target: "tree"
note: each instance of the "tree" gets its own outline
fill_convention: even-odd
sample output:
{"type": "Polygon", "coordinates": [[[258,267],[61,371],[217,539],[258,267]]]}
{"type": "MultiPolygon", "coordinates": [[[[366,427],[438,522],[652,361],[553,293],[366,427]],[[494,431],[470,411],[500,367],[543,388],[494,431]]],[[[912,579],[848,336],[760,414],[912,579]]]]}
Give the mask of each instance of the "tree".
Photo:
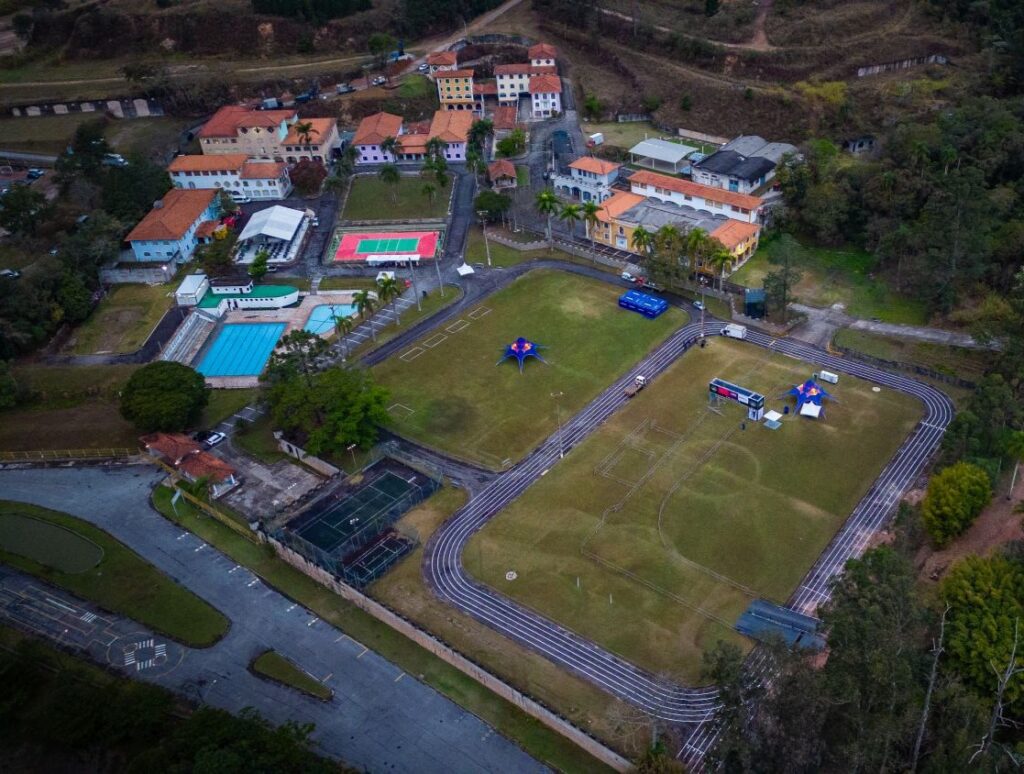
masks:
{"type": "Polygon", "coordinates": [[[776,257],[783,267],[766,275],[762,283],[765,291],[768,304],[775,307],[781,314],[784,323],[788,318],[788,306],[791,299],[793,288],[801,281],[802,275],[793,265],[802,249],[799,244],[792,236],[785,234],[778,239],[776,251],[776,257]]]}
{"type": "Polygon", "coordinates": [[[393,203],[397,204],[398,191],[398,187],[401,182],[401,176],[397,167],[393,164],[386,164],[380,170],[378,174],[380,180],[391,189],[390,195],[393,203]]]}
{"type": "Polygon", "coordinates": [[[601,210],[601,206],[592,200],[588,200],[582,204],[581,211],[581,219],[584,221],[586,237],[593,243],[593,237],[592,228],[596,226],[599,221],[598,214],[601,210]]]}
{"type": "Polygon", "coordinates": [[[272,384],[291,381],[301,377],[308,386],[312,383],[312,376],[318,370],[317,362],[326,352],[329,345],[323,338],[306,330],[296,329],[281,338],[276,351],[272,355],[263,381],[272,384]]]}
{"type": "Polygon", "coordinates": [[[477,119],[472,124],[468,133],[468,140],[469,144],[482,151],[488,137],[493,134],[494,128],[492,119],[477,119]]]}
{"type": "Polygon", "coordinates": [[[988,475],[982,468],[967,462],[959,462],[942,470],[931,478],[921,509],[922,516],[927,532],[937,546],[944,546],[953,538],[963,533],[971,524],[991,498],[991,483],[988,475]]]}
{"type": "Polygon", "coordinates": [[[386,159],[389,154],[393,160],[397,158],[397,154],[399,150],[399,143],[397,138],[392,136],[386,136],[381,142],[379,148],[386,159]]]}
{"type": "Polygon", "coordinates": [[[20,393],[20,388],[11,369],[10,362],[6,360],[0,360],[0,409],[11,408],[17,405],[20,393]]]}
{"type": "Polygon", "coordinates": [[[705,259],[708,266],[718,271],[719,283],[719,290],[723,290],[724,277],[726,270],[732,263],[734,259],[734,255],[716,239],[710,238],[712,242],[711,251],[705,259]]]}
{"type": "Polygon", "coordinates": [[[568,224],[570,238],[574,237],[575,223],[580,221],[582,217],[581,209],[580,205],[573,203],[563,204],[558,214],[559,219],[568,224]]]}
{"type": "Polygon", "coordinates": [[[12,18],[12,28],[16,36],[23,41],[28,41],[34,24],[32,16],[26,13],[17,13],[12,18]]]}
{"type": "MultiPolygon", "coordinates": [[[[425,147],[427,158],[432,161],[442,159],[446,145],[444,141],[439,137],[433,136],[428,139],[425,147]]],[[[436,168],[430,167],[431,171],[436,171],[436,168]]]]}
{"type": "Polygon", "coordinates": [[[39,222],[45,218],[49,210],[45,195],[27,186],[13,186],[0,200],[0,226],[13,234],[26,235],[30,236],[34,235],[39,222]]]}
{"type": "Polygon", "coordinates": [[[80,274],[69,271],[65,271],[55,293],[55,299],[60,306],[61,314],[61,321],[71,324],[81,323],[88,317],[92,309],[92,294],[80,274]]]}
{"type": "Polygon", "coordinates": [[[233,256],[234,250],[237,240],[237,233],[230,230],[223,239],[216,239],[200,247],[197,251],[198,260],[204,272],[209,278],[223,276],[231,273],[235,270],[233,256]]]}
{"type": "Polygon", "coordinates": [[[535,199],[535,207],[538,213],[546,217],[546,233],[548,242],[552,242],[552,217],[556,215],[559,211],[559,202],[557,198],[550,189],[545,189],[538,193],[535,199]]]}
{"type": "Polygon", "coordinates": [[[222,190],[218,197],[218,203],[221,212],[230,215],[238,212],[240,208],[238,204],[232,198],[227,191],[222,190]]]}
{"type": "Polygon", "coordinates": [[[121,394],[120,409],[122,416],[143,432],[164,431],[182,431],[197,424],[210,395],[203,376],[188,366],[172,361],[157,361],[141,367],[132,374],[121,394]]]}
{"type": "Polygon", "coordinates": [[[314,128],[314,124],[309,121],[297,121],[292,127],[300,140],[300,144],[309,145],[311,141],[312,135],[320,133],[314,128]]]}
{"type": "Polygon", "coordinates": [[[506,195],[488,189],[484,189],[474,200],[474,210],[478,213],[482,212],[485,213],[485,218],[490,222],[500,219],[511,207],[512,203],[511,199],[506,195]]]}
{"type": "Polygon", "coordinates": [[[633,231],[630,240],[631,247],[637,252],[645,257],[649,256],[654,245],[654,240],[653,235],[642,226],[637,226],[633,231]]]}
{"type": "Polygon", "coordinates": [[[269,267],[268,263],[269,259],[269,254],[267,250],[262,249],[258,251],[248,269],[248,274],[254,281],[258,282],[267,274],[269,267]]]}
{"type": "Polygon", "coordinates": [[[525,132],[518,128],[513,130],[504,138],[496,143],[496,149],[499,156],[504,157],[518,156],[524,152],[526,147],[526,137],[525,132]]]}
{"type": "Polygon", "coordinates": [[[588,120],[595,121],[602,116],[604,108],[596,94],[589,94],[584,98],[583,105],[583,111],[584,115],[588,120]]]}
{"type": "Polygon", "coordinates": [[[347,336],[354,330],[354,326],[351,316],[335,315],[332,317],[334,324],[335,332],[337,341],[341,343],[343,347],[343,355],[347,358],[348,352],[347,336]]]}
{"type": "Polygon", "coordinates": [[[437,192],[437,185],[427,182],[422,185],[421,192],[432,203],[435,201],[437,192]]]}
{"type": "Polygon", "coordinates": [[[719,9],[720,0],[705,0],[705,16],[711,17],[717,14],[719,9]]]}
{"type": "Polygon", "coordinates": [[[377,295],[381,304],[385,305],[391,302],[395,313],[395,323],[397,328],[400,322],[397,307],[397,300],[401,296],[402,291],[397,280],[391,276],[386,276],[377,280],[377,295]]]}
{"type": "Polygon", "coordinates": [[[89,219],[60,243],[59,260],[65,267],[86,277],[92,282],[101,266],[118,258],[123,235],[125,231],[123,224],[115,220],[103,211],[95,211],[89,219]]]}
{"type": "Polygon", "coordinates": [[[367,449],[377,441],[378,427],[388,421],[388,392],[375,384],[368,371],[336,367],[317,374],[307,383],[301,379],[277,383],[268,391],[268,403],[276,423],[288,434],[301,434],[305,448],[314,454],[340,453],[353,443],[367,449]]]}
{"type": "MultiPolygon", "coordinates": [[[[364,320],[368,319],[376,308],[377,298],[366,290],[359,290],[353,296],[353,304],[360,319],[364,320]]],[[[370,328],[372,337],[375,339],[375,329],[371,323],[370,328]]]]}
{"type": "Polygon", "coordinates": [[[367,48],[377,61],[377,65],[379,69],[384,69],[389,54],[395,49],[397,42],[395,38],[387,33],[379,32],[371,35],[368,39],[367,44],[367,48]]]}
{"type": "Polygon", "coordinates": [[[135,156],[127,166],[107,167],[101,178],[101,200],[103,209],[115,218],[125,223],[135,223],[152,209],[154,202],[161,200],[172,187],[170,177],[161,166],[135,156]]]}
{"type": "Polygon", "coordinates": [[[302,159],[291,168],[289,175],[297,193],[301,196],[312,196],[318,193],[328,173],[324,165],[320,162],[308,159],[302,159]]]}

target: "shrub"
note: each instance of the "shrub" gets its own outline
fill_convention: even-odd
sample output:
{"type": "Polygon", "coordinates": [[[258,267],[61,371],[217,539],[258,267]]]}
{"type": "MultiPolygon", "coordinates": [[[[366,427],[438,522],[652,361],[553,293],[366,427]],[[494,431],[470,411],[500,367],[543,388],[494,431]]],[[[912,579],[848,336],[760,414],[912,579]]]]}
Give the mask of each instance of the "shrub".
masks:
{"type": "Polygon", "coordinates": [[[988,474],[981,468],[971,463],[960,462],[942,470],[931,479],[922,506],[922,515],[926,529],[936,545],[942,547],[966,530],[989,501],[991,494],[991,484],[988,474]]]}
{"type": "Polygon", "coordinates": [[[171,361],[159,361],[144,366],[133,373],[121,395],[121,414],[143,432],[162,431],[182,431],[198,422],[209,395],[203,376],[188,366],[171,361]]]}

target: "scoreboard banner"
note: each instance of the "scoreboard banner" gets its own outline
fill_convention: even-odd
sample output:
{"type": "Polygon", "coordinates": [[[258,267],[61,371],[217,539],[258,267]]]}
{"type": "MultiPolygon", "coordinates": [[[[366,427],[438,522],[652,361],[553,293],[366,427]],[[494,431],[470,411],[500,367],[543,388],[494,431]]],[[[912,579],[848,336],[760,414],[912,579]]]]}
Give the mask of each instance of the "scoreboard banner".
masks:
{"type": "Polygon", "coordinates": [[[752,409],[763,409],[765,400],[764,396],[760,394],[718,378],[714,378],[709,384],[709,393],[735,401],[752,409]]]}

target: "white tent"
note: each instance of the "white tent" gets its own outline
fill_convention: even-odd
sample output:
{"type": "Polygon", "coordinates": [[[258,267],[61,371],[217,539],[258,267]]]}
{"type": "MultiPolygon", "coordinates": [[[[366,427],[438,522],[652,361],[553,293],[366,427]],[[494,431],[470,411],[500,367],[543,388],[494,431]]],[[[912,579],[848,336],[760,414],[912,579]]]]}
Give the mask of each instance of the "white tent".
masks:
{"type": "Polygon", "coordinates": [[[474,270],[468,264],[464,263],[456,268],[457,273],[462,277],[474,274],[474,270]]]}
{"type": "Polygon", "coordinates": [[[822,411],[822,406],[808,401],[803,404],[800,409],[800,416],[807,416],[813,418],[819,418],[822,411]]]}
{"type": "Polygon", "coordinates": [[[283,241],[292,241],[304,218],[304,212],[277,205],[256,213],[251,217],[239,236],[239,241],[244,241],[261,236],[283,241]]]}

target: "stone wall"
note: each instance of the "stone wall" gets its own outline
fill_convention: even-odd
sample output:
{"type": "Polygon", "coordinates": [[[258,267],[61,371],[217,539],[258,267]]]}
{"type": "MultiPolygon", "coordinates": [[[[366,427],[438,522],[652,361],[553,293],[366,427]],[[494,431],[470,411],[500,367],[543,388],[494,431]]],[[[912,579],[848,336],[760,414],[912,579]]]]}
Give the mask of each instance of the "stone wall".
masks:
{"type": "Polygon", "coordinates": [[[275,431],[274,436],[277,440],[279,449],[290,456],[300,461],[317,472],[329,478],[337,475],[342,472],[339,468],[319,458],[308,453],[301,448],[285,439],[280,431],[275,431]]]}

